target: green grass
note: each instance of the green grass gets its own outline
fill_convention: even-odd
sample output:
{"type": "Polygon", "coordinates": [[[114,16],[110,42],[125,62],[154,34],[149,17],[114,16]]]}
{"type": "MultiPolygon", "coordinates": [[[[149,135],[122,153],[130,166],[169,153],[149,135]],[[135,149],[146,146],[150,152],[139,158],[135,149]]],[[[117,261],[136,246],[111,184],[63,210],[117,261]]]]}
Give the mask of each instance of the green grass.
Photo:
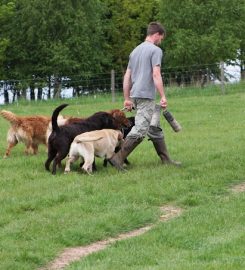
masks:
{"type": "MultiPolygon", "coordinates": [[[[169,108],[184,129],[179,133],[174,133],[162,117],[162,124],[171,157],[184,163],[182,167],[162,166],[150,142],[146,140],[136,148],[129,158],[131,164],[126,173],[118,173],[113,167],[103,168],[101,159],[97,159],[98,170],[92,177],[78,172],[78,165],[73,166],[73,170],[68,176],[59,171],[55,177],[43,169],[47,155],[42,145],[38,156],[25,156],[23,152],[24,148],[22,144],[16,146],[8,159],[0,159],[1,174],[0,189],[1,216],[0,221],[0,269],[26,270],[35,269],[48,263],[67,247],[81,246],[111,237],[153,223],[157,224],[152,230],[141,236],[115,243],[107,249],[89,256],[70,265],[67,269],[91,269],[106,270],[110,269],[155,270],[194,270],[199,269],[232,270],[245,268],[244,226],[245,222],[244,211],[244,193],[234,194],[229,190],[231,186],[245,181],[244,167],[245,161],[245,97],[244,84],[226,86],[226,94],[222,95],[220,88],[190,89],[167,89],[169,108]],[[184,208],[181,216],[164,223],[158,223],[160,212],[159,207],[168,203],[184,208]]],[[[109,95],[95,98],[91,97],[68,100],[45,101],[32,103],[24,102],[0,107],[21,115],[34,114],[50,114],[57,105],[66,102],[70,104],[61,114],[86,116],[96,111],[122,107],[122,96],[118,97],[117,103],[112,103],[109,95]]],[[[0,137],[0,156],[4,155],[6,144],[6,134],[10,124],[0,117],[1,132],[0,137]]]]}

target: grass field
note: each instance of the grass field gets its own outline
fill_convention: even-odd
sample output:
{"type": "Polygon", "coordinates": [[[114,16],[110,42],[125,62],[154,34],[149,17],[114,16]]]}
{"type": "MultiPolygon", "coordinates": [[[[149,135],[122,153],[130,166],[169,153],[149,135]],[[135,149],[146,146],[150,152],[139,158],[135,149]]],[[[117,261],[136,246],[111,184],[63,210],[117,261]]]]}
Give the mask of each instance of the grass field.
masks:
{"type": "MultiPolygon", "coordinates": [[[[245,88],[244,84],[226,86],[226,94],[222,95],[219,88],[189,89],[167,89],[169,108],[184,129],[176,134],[162,117],[162,124],[171,158],[182,161],[183,167],[162,166],[150,141],[144,140],[129,157],[131,163],[126,173],[119,173],[112,167],[104,168],[100,159],[96,159],[98,171],[91,177],[78,171],[78,164],[73,166],[73,171],[66,176],[60,170],[55,177],[43,168],[47,156],[44,145],[40,147],[40,153],[36,156],[27,156],[23,154],[24,147],[21,143],[14,148],[10,157],[3,160],[6,143],[6,134],[10,123],[0,117],[1,132],[0,137],[0,166],[1,170],[0,189],[1,212],[0,217],[0,270],[23,270],[36,269],[47,264],[66,248],[86,245],[101,240],[151,224],[155,224],[154,228],[141,236],[117,242],[101,252],[95,253],[65,268],[71,270],[116,270],[225,270],[245,269],[245,217],[244,213],[245,203],[244,192],[235,193],[230,190],[233,185],[245,182],[245,88]],[[169,204],[182,208],[184,212],[178,217],[165,222],[159,222],[160,207],[169,204]]],[[[122,107],[122,97],[118,97],[116,103],[112,103],[109,96],[95,98],[91,97],[64,101],[70,104],[61,114],[86,117],[96,111],[122,107]]],[[[0,107],[22,115],[42,114],[49,115],[56,106],[64,102],[63,100],[30,103],[24,102],[0,107]]]]}

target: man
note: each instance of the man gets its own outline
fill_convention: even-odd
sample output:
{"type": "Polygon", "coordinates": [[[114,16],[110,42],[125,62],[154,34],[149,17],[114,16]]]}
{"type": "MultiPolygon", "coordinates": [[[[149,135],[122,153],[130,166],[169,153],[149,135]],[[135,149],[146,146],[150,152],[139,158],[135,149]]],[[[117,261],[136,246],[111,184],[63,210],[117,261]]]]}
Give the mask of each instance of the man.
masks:
{"type": "Polygon", "coordinates": [[[164,27],[158,22],[153,22],[148,25],[147,34],[145,41],[139,45],[131,52],[127,69],[125,74],[123,84],[124,100],[124,107],[130,112],[134,106],[136,112],[135,121],[135,125],[127,136],[121,150],[114,155],[109,161],[119,170],[123,170],[123,164],[126,157],[134,150],[136,146],[142,142],[143,139],[147,134],[152,141],[157,153],[161,159],[163,163],[167,163],[177,165],[181,164],[170,159],[164,140],[162,129],[160,127],[160,112],[159,107],[165,109],[167,106],[167,100],[164,91],[163,82],[161,74],[162,50],[157,45],[159,45],[166,35],[164,27]],[[156,89],[160,96],[160,106],[155,104],[156,94],[156,89]]]}

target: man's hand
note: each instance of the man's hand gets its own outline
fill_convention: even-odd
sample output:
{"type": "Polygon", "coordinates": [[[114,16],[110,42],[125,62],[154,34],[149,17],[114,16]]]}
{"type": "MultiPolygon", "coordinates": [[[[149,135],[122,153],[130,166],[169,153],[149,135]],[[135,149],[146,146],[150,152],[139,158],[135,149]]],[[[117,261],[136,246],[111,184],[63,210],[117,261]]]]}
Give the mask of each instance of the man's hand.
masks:
{"type": "Polygon", "coordinates": [[[165,96],[163,96],[160,101],[160,106],[164,109],[168,108],[167,107],[167,100],[165,96]]]}
{"type": "Polygon", "coordinates": [[[132,111],[134,103],[133,105],[133,102],[130,100],[125,100],[124,103],[124,108],[128,109],[126,110],[128,111],[132,111]]]}

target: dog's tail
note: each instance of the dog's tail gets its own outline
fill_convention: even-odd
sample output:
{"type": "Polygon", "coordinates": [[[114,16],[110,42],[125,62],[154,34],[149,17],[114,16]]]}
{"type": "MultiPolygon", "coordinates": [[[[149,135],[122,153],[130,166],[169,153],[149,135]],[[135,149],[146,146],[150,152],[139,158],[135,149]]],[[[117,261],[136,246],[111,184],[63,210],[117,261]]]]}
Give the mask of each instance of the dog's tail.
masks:
{"type": "Polygon", "coordinates": [[[57,122],[57,119],[60,111],[64,109],[64,108],[68,106],[68,104],[63,104],[59,106],[53,111],[52,118],[52,127],[53,131],[54,131],[58,132],[60,129],[57,122]]]}
{"type": "Polygon", "coordinates": [[[80,143],[87,142],[97,141],[104,138],[102,137],[104,136],[93,136],[91,137],[84,137],[80,139],[76,139],[76,141],[75,139],[76,143],[80,143]]]}
{"type": "Polygon", "coordinates": [[[12,124],[18,124],[20,122],[20,118],[18,116],[11,112],[10,111],[2,110],[0,113],[3,117],[4,118],[12,124]]]}

